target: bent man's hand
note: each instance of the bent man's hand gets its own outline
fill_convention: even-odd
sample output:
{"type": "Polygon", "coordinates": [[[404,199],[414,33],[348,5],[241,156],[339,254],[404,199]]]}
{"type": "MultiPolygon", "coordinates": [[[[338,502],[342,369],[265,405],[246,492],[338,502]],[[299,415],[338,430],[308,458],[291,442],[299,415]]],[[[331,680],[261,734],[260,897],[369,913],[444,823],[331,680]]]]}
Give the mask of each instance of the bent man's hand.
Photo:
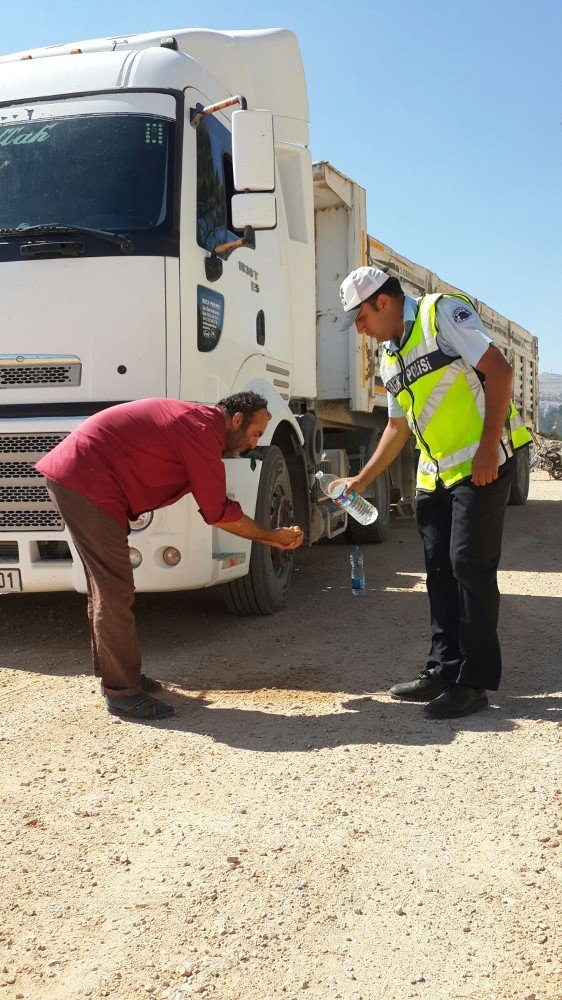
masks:
{"type": "Polygon", "coordinates": [[[492,447],[486,446],[481,443],[474,456],[472,463],[472,481],[475,485],[480,486],[486,485],[491,483],[498,478],[499,456],[499,448],[496,446],[492,447]]]}
{"type": "Polygon", "coordinates": [[[290,550],[298,548],[304,542],[304,536],[301,528],[295,525],[281,528],[273,529],[263,527],[244,514],[237,522],[219,523],[215,526],[226,532],[284,550],[290,550]]]}
{"type": "Polygon", "coordinates": [[[304,537],[302,530],[297,526],[291,526],[275,529],[274,532],[275,539],[268,542],[269,544],[276,548],[283,550],[292,550],[297,548],[303,543],[304,537]]]}

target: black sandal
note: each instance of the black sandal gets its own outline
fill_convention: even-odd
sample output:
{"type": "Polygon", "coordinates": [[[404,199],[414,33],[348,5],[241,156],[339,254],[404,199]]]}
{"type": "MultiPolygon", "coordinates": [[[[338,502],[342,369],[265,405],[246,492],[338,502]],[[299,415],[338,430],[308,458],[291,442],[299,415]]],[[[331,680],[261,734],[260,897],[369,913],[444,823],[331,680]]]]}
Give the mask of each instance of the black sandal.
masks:
{"type": "MultiPolygon", "coordinates": [[[[162,689],[163,686],[161,682],[144,674],[141,674],[141,689],[143,693],[152,694],[162,689]]],[[[104,689],[103,680],[100,678],[100,690],[102,695],[104,695],[104,689]]]]}
{"type": "Polygon", "coordinates": [[[120,704],[115,703],[125,699],[111,699],[106,696],[106,705],[109,713],[129,718],[149,720],[159,720],[175,714],[173,706],[168,703],[160,701],[149,696],[145,697],[139,696],[139,700],[127,705],[120,704]]]}
{"type": "Polygon", "coordinates": [[[141,688],[144,693],[153,693],[162,689],[163,686],[161,682],[144,674],[141,674],[141,688]]]}

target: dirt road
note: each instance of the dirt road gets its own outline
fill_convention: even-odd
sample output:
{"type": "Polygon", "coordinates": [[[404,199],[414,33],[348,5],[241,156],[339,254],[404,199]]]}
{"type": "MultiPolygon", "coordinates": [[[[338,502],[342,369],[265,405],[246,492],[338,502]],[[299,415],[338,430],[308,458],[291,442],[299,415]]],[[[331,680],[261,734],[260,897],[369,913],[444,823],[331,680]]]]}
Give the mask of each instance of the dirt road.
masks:
{"type": "Polygon", "coordinates": [[[399,1000],[408,999],[551,1000],[562,996],[559,938],[562,817],[560,630],[561,485],[538,473],[527,506],[508,510],[501,575],[504,682],[488,711],[462,721],[429,722],[419,706],[391,702],[385,691],[393,681],[414,677],[427,651],[427,609],[420,544],[412,522],[395,522],[387,544],[365,549],[368,594],[354,599],[349,590],[347,545],[323,545],[297,553],[293,588],[287,609],[270,619],[231,619],[216,592],[140,595],[136,607],[147,672],[164,680],[179,714],[161,724],[124,723],[109,716],[90,676],[84,597],[73,594],[10,597],[0,604],[1,770],[3,797],[0,844],[2,873],[0,999],[51,1000],[107,997],[181,1000],[185,996],[254,1000],[309,997],[315,1000],[399,1000]]]}

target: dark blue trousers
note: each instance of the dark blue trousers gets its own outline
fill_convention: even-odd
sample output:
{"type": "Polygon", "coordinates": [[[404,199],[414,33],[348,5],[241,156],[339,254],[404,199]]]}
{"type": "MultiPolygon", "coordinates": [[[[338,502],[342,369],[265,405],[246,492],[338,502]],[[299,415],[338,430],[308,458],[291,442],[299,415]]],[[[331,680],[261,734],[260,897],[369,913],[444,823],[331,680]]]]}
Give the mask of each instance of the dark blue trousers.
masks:
{"type": "Polygon", "coordinates": [[[499,564],[504,517],[510,490],[514,458],[510,458],[500,467],[498,478],[487,486],[475,486],[469,478],[446,490],[440,482],[433,493],[418,492],[416,498],[416,519],[424,547],[431,618],[431,645],[427,666],[445,680],[490,690],[498,690],[501,674],[501,654],[497,631],[500,597],[497,584],[497,569],[499,564]]]}

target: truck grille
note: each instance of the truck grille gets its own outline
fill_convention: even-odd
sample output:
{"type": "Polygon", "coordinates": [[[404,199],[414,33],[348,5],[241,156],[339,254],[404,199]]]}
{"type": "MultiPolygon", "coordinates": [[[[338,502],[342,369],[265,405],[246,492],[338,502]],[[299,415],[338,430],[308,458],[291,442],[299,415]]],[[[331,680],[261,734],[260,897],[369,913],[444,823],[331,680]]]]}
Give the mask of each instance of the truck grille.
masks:
{"type": "Polygon", "coordinates": [[[41,478],[41,474],[33,469],[32,463],[15,461],[13,462],[0,462],[0,479],[11,479],[15,477],[36,478],[41,478]]]}
{"type": "Polygon", "coordinates": [[[0,504],[12,501],[29,502],[34,503],[44,501],[44,487],[40,487],[10,486],[6,487],[0,486],[0,504]]]}
{"type": "Polygon", "coordinates": [[[59,513],[54,506],[44,485],[39,485],[37,481],[42,476],[33,467],[38,460],[66,437],[66,432],[39,434],[0,434],[0,531],[62,530],[64,525],[59,513]]]}
{"type": "Polygon", "coordinates": [[[36,388],[65,385],[70,386],[79,386],[81,382],[81,363],[77,359],[71,358],[36,359],[32,357],[20,355],[16,356],[2,355],[0,359],[0,389],[23,388],[36,388]]]}
{"type": "MultiPolygon", "coordinates": [[[[21,509],[21,503],[17,509],[4,509],[0,511],[0,531],[41,529],[46,530],[61,530],[64,526],[59,514],[54,507],[50,510],[29,510],[21,509]]],[[[49,495],[45,492],[47,499],[49,495]]]]}

